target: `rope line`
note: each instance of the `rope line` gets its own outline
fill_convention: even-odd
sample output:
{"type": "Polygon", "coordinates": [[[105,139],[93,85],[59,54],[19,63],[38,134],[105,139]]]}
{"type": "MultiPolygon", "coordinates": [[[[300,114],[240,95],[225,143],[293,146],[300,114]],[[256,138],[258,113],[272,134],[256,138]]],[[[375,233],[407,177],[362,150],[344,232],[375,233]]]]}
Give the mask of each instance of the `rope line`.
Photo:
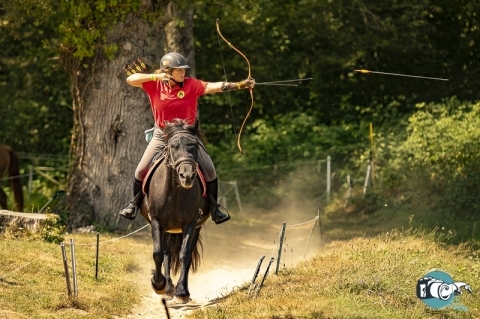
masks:
{"type": "Polygon", "coordinates": [[[43,257],[47,255],[52,253],[55,250],[59,248],[57,247],[46,253],[42,255],[36,259],[28,263],[23,266],[16,269],[15,270],[0,277],[0,280],[5,278],[10,275],[24,268],[38,260],[43,257]]]}
{"type": "Polygon", "coordinates": [[[289,225],[285,225],[288,227],[292,227],[304,225],[315,221],[318,220],[319,217],[318,216],[313,219],[309,221],[301,223],[289,225]]]}
{"type": "Polygon", "coordinates": [[[22,177],[28,176],[31,174],[25,174],[23,175],[17,175],[9,177],[5,177],[1,179],[0,180],[1,181],[6,181],[16,179],[18,179],[22,177]]]}
{"type": "Polygon", "coordinates": [[[236,171],[240,170],[245,171],[249,171],[263,169],[270,169],[273,167],[281,168],[290,167],[298,167],[309,166],[315,164],[321,163],[325,163],[326,161],[325,159],[321,159],[319,160],[311,160],[294,163],[292,162],[280,162],[274,165],[251,166],[247,167],[241,167],[235,168],[235,167],[228,169],[231,171],[236,171]]]}
{"type": "MultiPolygon", "coordinates": [[[[58,248],[55,248],[50,251],[40,256],[34,260],[18,268],[11,272],[1,276],[0,279],[1,280],[22,269],[26,267],[45,256],[52,253],[53,251],[57,249],[58,248]]],[[[146,228],[146,227],[150,225],[148,224],[133,232],[128,234],[121,237],[108,240],[99,243],[104,243],[113,241],[121,239],[127,237],[136,233],[146,228]]],[[[75,246],[89,246],[96,245],[96,243],[94,244],[75,244],[75,246]]]]}
{"type": "MultiPolygon", "coordinates": [[[[273,249],[269,260],[273,257],[275,253],[278,249],[280,241],[280,237],[281,235],[280,233],[273,249]]],[[[318,216],[312,220],[302,223],[291,225],[285,225],[290,227],[295,226],[303,225],[318,220],[318,216]]],[[[228,284],[227,284],[222,287],[206,294],[203,295],[199,298],[203,298],[206,296],[211,293],[219,290],[228,288],[228,284]]],[[[255,265],[259,262],[255,261],[251,266],[241,273],[242,276],[248,271],[255,265]]],[[[240,286],[242,285],[232,286],[232,291],[236,288],[242,287],[240,286]]],[[[236,280],[231,281],[234,282],[238,280],[236,280]]]]}
{"type": "MultiPolygon", "coordinates": [[[[103,241],[98,242],[100,243],[105,243],[115,241],[132,235],[144,229],[151,224],[147,224],[142,227],[132,232],[121,237],[111,239],[103,241]]],[[[93,243],[95,244],[74,244],[77,246],[94,246],[98,243],[93,243]]]]}
{"type": "Polygon", "coordinates": [[[31,159],[40,160],[68,160],[68,155],[45,154],[39,154],[20,152],[16,152],[19,158],[24,159],[28,159],[33,160],[31,159]]]}
{"type": "MultiPolygon", "coordinates": [[[[220,291],[229,289],[229,285],[231,285],[231,293],[240,287],[246,282],[244,278],[245,274],[253,268],[259,261],[254,261],[251,266],[250,266],[240,273],[239,278],[231,281],[221,287],[204,294],[199,298],[206,298],[210,294],[217,292],[220,297],[225,295],[220,291]],[[236,283],[240,280],[244,280],[242,282],[233,286],[232,284],[236,283]]],[[[38,257],[32,261],[10,272],[0,276],[0,280],[2,280],[26,267],[32,264],[45,256],[49,255],[57,249],[57,247],[38,257]]],[[[134,234],[139,232],[149,226],[151,224],[146,224],[140,228],[130,233],[120,237],[98,242],[98,244],[102,243],[102,244],[119,240],[130,236],[134,234]]],[[[287,227],[292,227],[304,225],[315,222],[320,218],[317,215],[314,219],[304,222],[295,224],[285,225],[287,227]]],[[[272,259],[280,244],[281,235],[279,232],[277,240],[273,249],[271,255],[270,259],[272,259]]],[[[76,244],[76,246],[93,246],[97,245],[97,242],[92,244],[76,244]]],[[[327,193],[325,193],[319,198],[321,198],[327,193]]]]}
{"type": "MultiPolygon", "coordinates": [[[[67,167],[62,166],[57,168],[54,167],[50,168],[44,167],[40,169],[34,167],[33,169],[39,172],[42,171],[66,171],[68,170],[67,167]]],[[[30,173],[26,174],[18,175],[13,176],[5,177],[1,179],[0,178],[0,182],[5,181],[16,179],[18,179],[24,177],[30,176],[30,173]]],[[[32,175],[34,175],[38,173],[32,172],[32,175]]]]}
{"type": "Polygon", "coordinates": [[[320,197],[316,198],[317,201],[321,199],[327,195],[327,191],[325,191],[320,197]]]}

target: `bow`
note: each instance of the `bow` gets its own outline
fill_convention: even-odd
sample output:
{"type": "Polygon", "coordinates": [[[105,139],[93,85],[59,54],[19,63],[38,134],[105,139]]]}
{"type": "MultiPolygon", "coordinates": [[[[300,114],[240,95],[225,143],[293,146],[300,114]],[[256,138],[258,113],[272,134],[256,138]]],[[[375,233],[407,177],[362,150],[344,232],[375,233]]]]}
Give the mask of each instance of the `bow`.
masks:
{"type": "MultiPolygon", "coordinates": [[[[247,80],[248,80],[252,79],[251,74],[251,70],[250,63],[247,57],[227,40],[225,38],[222,34],[220,30],[219,19],[216,19],[216,27],[218,34],[228,45],[229,46],[237,52],[246,60],[248,67],[248,75],[247,80]]],[[[239,134],[237,138],[237,145],[243,156],[245,154],[244,153],[241,146],[241,134],[245,125],[246,121],[250,115],[251,111],[252,111],[254,102],[253,97],[253,88],[249,88],[250,95],[251,99],[251,103],[250,108],[247,114],[244,119],[240,129],[239,134]]],[[[225,74],[225,79],[226,77],[226,72],[225,74]]]]}

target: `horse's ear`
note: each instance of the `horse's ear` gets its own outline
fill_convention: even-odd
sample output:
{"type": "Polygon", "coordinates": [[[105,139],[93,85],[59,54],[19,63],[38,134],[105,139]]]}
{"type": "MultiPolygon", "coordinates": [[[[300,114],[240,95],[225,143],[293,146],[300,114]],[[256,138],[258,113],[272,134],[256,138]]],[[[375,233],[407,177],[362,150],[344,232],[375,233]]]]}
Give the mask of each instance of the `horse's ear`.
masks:
{"type": "Polygon", "coordinates": [[[198,130],[200,125],[199,122],[198,118],[195,122],[195,129],[198,130]]]}

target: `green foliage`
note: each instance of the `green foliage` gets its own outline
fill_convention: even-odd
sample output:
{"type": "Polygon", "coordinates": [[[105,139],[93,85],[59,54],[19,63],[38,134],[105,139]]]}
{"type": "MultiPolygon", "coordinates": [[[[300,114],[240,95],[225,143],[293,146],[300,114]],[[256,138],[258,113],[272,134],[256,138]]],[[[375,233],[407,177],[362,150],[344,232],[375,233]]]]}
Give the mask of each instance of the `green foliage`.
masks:
{"type": "Polygon", "coordinates": [[[117,49],[116,45],[105,42],[107,33],[120,22],[124,20],[128,15],[138,11],[141,5],[141,1],[125,0],[111,0],[107,1],[103,0],[92,1],[78,0],[70,1],[61,2],[60,8],[64,11],[66,16],[71,18],[62,20],[59,27],[60,33],[60,40],[63,46],[69,50],[73,50],[73,56],[81,60],[95,55],[97,49],[100,45],[104,47],[104,51],[108,58],[112,58],[117,49]]]}
{"type": "MultiPolygon", "coordinates": [[[[415,101],[436,101],[452,95],[472,99],[478,97],[477,89],[478,51],[474,32],[478,27],[478,2],[469,0],[456,1],[454,5],[448,1],[395,1],[387,3],[371,1],[303,1],[296,3],[285,1],[248,1],[220,4],[215,1],[175,1],[178,10],[193,7],[197,73],[200,78],[210,81],[218,81],[224,78],[224,68],[230,81],[247,77],[247,66],[243,58],[221,41],[220,46],[215,29],[215,18],[220,18],[222,32],[229,41],[244,52],[250,60],[253,76],[258,82],[306,77],[314,77],[313,81],[299,83],[299,87],[256,86],[253,113],[245,129],[245,136],[257,133],[257,128],[265,124],[256,122],[261,118],[267,126],[275,128],[278,114],[303,113],[314,117],[317,124],[343,127],[371,121],[379,125],[412,112],[415,101]],[[362,75],[352,72],[357,68],[451,78],[450,82],[438,82],[377,75],[362,75]]],[[[13,0],[2,5],[2,46],[12,52],[8,57],[18,57],[6,74],[0,84],[6,83],[2,96],[11,97],[10,91],[19,92],[8,104],[6,113],[10,119],[21,113],[14,126],[7,124],[14,132],[19,132],[21,123],[30,129],[21,139],[8,136],[0,139],[14,147],[47,146],[53,153],[66,152],[72,121],[72,111],[62,106],[71,104],[66,76],[57,70],[51,74],[51,62],[70,54],[80,60],[93,56],[99,48],[111,58],[115,53],[117,44],[105,43],[106,33],[129,15],[148,22],[159,21],[163,14],[161,5],[141,6],[141,2],[129,0],[89,1],[13,0]],[[27,82],[14,66],[25,65],[25,52],[39,58],[33,62],[50,61],[42,68],[31,71],[35,84],[52,83],[47,86],[36,85],[26,92],[19,89],[27,82]],[[51,145],[54,140],[63,140],[61,151],[51,145]],[[38,114],[39,126],[31,117],[38,114]],[[46,94],[35,96],[39,91],[46,94]]],[[[200,105],[202,122],[210,128],[209,139],[229,155],[235,150],[234,143],[222,142],[226,134],[231,139],[244,117],[250,103],[248,92],[233,92],[228,95],[217,94],[203,98],[200,105]],[[228,99],[234,108],[220,107],[229,104],[228,99]]]]}
{"type": "MultiPolygon", "coordinates": [[[[55,51],[50,48],[44,46],[44,38],[55,38],[55,30],[44,24],[39,25],[36,18],[23,11],[28,8],[37,14],[43,13],[42,9],[19,1],[18,6],[9,7],[14,3],[6,2],[4,8],[8,11],[4,16],[0,10],[0,19],[5,19],[3,24],[0,24],[0,45],[3,49],[0,61],[0,95],[2,99],[0,109],[0,143],[8,145],[18,152],[41,153],[55,154],[68,152],[73,113],[70,107],[71,100],[68,77],[61,66],[55,51]],[[15,17],[9,9],[19,11],[15,17]]],[[[46,12],[42,19],[50,19],[46,12]]]]}
{"type": "MultiPolygon", "coordinates": [[[[208,147],[223,180],[237,177],[243,171],[244,185],[263,203],[276,203],[283,194],[273,188],[293,174],[301,163],[314,163],[330,155],[336,164],[336,177],[343,181],[347,173],[363,179],[370,149],[367,125],[374,123],[376,177],[383,196],[388,195],[409,198],[414,184],[443,198],[443,207],[470,212],[478,211],[478,201],[467,192],[474,188],[478,172],[475,154],[478,150],[476,129],[476,106],[461,108],[467,104],[452,101],[441,104],[442,99],[457,96],[462,100],[478,100],[478,33],[480,4],[475,0],[447,1],[414,0],[385,2],[371,1],[247,1],[223,3],[208,1],[175,1],[178,11],[193,7],[197,76],[207,81],[238,80],[247,77],[247,65],[244,59],[217,37],[214,18],[220,18],[222,34],[249,58],[253,76],[258,82],[313,77],[312,81],[298,82],[299,87],[257,86],[254,91],[254,107],[242,134],[241,142],[246,155],[240,155],[236,148],[236,136],[251,103],[248,92],[243,91],[205,96],[200,101],[201,120],[211,142],[208,147]],[[380,71],[449,78],[449,82],[356,73],[352,71],[361,68],[380,71]],[[417,102],[427,102],[420,108],[414,108],[417,102]],[[273,166],[279,175],[270,174],[273,166]]],[[[2,3],[0,10],[0,43],[5,52],[0,61],[0,93],[2,97],[0,143],[11,145],[17,151],[32,154],[67,154],[73,120],[68,78],[59,62],[71,57],[86,62],[99,51],[113,58],[120,44],[106,43],[107,33],[128,16],[149,23],[158,22],[163,16],[163,3],[151,2],[152,6],[141,6],[142,2],[130,0],[86,1],[14,0],[2,3]]],[[[34,192],[31,198],[40,208],[56,190],[34,192]]],[[[44,181],[41,188],[54,186],[44,181]]]]}
{"type": "Polygon", "coordinates": [[[52,243],[59,244],[64,241],[64,234],[65,226],[60,223],[60,216],[53,214],[48,214],[47,218],[41,222],[40,227],[40,233],[41,237],[44,241],[52,243]]]}
{"type": "Polygon", "coordinates": [[[477,181],[480,176],[480,161],[478,157],[480,146],[480,119],[480,103],[461,102],[453,98],[440,103],[422,103],[417,105],[417,112],[410,116],[405,139],[397,139],[387,146],[387,150],[380,161],[387,165],[380,169],[386,174],[386,189],[399,188],[405,190],[414,190],[422,196],[435,196],[435,203],[444,210],[465,216],[480,213],[480,202],[477,195],[478,185],[477,181]]]}
{"type": "MultiPolygon", "coordinates": [[[[194,42],[198,50],[196,56],[197,74],[200,78],[213,81],[223,80],[225,68],[228,80],[238,80],[247,76],[247,65],[243,58],[221,41],[217,42],[212,16],[220,18],[222,34],[249,58],[252,68],[252,75],[258,82],[313,77],[313,81],[303,82],[297,87],[257,86],[254,91],[254,107],[251,118],[247,123],[246,135],[254,128],[257,117],[272,122],[277,114],[286,114],[293,111],[308,113],[315,116],[319,122],[330,126],[344,123],[373,122],[378,125],[412,113],[416,102],[437,101],[455,95],[463,99],[477,100],[478,77],[474,75],[479,66],[476,56],[478,48],[473,30],[479,27],[478,17],[471,12],[477,12],[479,4],[475,1],[460,1],[453,5],[446,1],[392,1],[388,2],[368,1],[303,1],[296,3],[285,1],[258,1],[255,6],[235,3],[220,6],[216,4],[196,6],[195,33],[203,35],[194,42]],[[380,75],[354,73],[353,70],[363,68],[377,71],[450,78],[450,82],[380,75]],[[248,15],[242,14],[240,10],[248,10],[248,15]],[[460,46],[450,44],[460,42],[460,46]]],[[[239,126],[245,115],[249,102],[247,92],[232,92],[229,96],[215,95],[202,100],[202,123],[221,125],[239,126]],[[234,110],[216,107],[229,104],[230,99],[234,110]]],[[[210,140],[218,142],[224,134],[223,129],[210,140]]]]}

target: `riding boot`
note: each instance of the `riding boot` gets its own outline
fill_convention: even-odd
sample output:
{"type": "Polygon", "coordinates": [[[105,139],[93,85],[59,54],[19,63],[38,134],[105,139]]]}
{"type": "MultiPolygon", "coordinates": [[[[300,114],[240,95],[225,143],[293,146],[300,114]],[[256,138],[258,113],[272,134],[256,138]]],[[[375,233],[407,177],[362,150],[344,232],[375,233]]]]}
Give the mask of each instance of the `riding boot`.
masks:
{"type": "Polygon", "coordinates": [[[207,182],[207,191],[209,195],[209,198],[211,202],[211,213],[212,219],[216,224],[220,224],[225,222],[229,220],[230,216],[227,211],[226,213],[225,213],[219,210],[219,208],[225,209],[217,203],[218,191],[218,179],[214,180],[209,182],[207,182]]]}
{"type": "Polygon", "coordinates": [[[119,212],[120,215],[130,220],[134,220],[136,216],[138,211],[140,208],[143,197],[142,184],[143,182],[138,180],[134,177],[133,190],[134,196],[132,200],[119,212]]]}

